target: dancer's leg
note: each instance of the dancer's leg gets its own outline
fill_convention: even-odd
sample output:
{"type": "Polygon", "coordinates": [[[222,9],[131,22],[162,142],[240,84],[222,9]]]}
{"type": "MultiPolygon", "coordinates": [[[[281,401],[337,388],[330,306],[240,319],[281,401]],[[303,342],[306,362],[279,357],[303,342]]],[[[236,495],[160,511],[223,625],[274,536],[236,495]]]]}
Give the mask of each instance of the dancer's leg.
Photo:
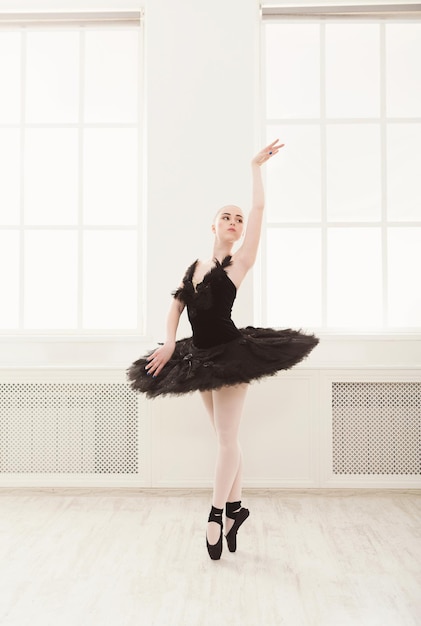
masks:
{"type": "Polygon", "coordinates": [[[200,392],[205,408],[209,416],[211,423],[213,429],[215,430],[213,404],[212,391],[203,391],[201,392],[200,392]]]}
{"type": "MultiPolygon", "coordinates": [[[[241,501],[242,497],[243,466],[243,454],[240,446],[240,460],[237,472],[227,500],[229,502],[241,501]]],[[[205,408],[209,416],[212,427],[216,432],[214,416],[213,398],[212,391],[203,391],[201,395],[205,408]]],[[[234,520],[230,518],[226,518],[225,528],[225,532],[228,533],[234,523],[234,520]]]]}
{"type": "MultiPolygon", "coordinates": [[[[242,451],[240,446],[240,460],[237,472],[234,481],[227,499],[228,502],[232,502],[241,501],[242,497],[243,468],[243,456],[242,451]]],[[[226,531],[230,531],[230,526],[233,522],[233,520],[228,519],[226,523],[230,522],[226,531]]]]}
{"type": "MultiPolygon", "coordinates": [[[[242,456],[238,438],[238,434],[247,387],[247,384],[221,388],[212,392],[213,414],[213,421],[217,437],[217,453],[213,497],[213,506],[223,509],[234,487],[237,493],[241,480],[241,462],[242,456]]],[[[216,543],[219,537],[220,531],[219,525],[211,521],[208,525],[208,539],[211,544],[216,543]]],[[[207,400],[210,407],[209,397],[205,401],[205,406],[207,400]]]]}

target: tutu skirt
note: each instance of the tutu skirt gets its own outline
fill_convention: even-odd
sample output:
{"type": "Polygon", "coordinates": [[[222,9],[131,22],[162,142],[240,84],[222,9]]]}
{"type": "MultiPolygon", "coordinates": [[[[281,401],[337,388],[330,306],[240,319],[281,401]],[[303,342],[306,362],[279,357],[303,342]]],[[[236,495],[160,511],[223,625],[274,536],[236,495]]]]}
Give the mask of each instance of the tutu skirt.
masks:
{"type": "Polygon", "coordinates": [[[267,328],[246,327],[239,329],[241,335],[233,340],[210,348],[196,348],[191,337],[177,341],[173,355],[156,378],[147,374],[145,367],[148,363],[147,358],[152,352],[134,362],[127,370],[127,377],[133,390],[144,393],[150,398],[168,395],[180,395],[198,391],[205,391],[249,382],[273,375],[279,371],[289,369],[304,359],[319,342],[318,337],[291,329],[278,330],[267,328]]]}

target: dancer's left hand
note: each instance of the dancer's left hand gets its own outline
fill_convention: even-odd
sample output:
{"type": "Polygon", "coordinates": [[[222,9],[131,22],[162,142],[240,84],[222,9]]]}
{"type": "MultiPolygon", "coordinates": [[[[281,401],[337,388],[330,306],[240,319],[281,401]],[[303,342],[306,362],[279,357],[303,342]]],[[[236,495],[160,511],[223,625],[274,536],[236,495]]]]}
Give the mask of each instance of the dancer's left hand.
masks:
{"type": "Polygon", "coordinates": [[[252,165],[256,165],[260,166],[268,160],[277,154],[279,151],[285,144],[280,144],[278,138],[276,140],[264,148],[258,153],[256,155],[252,160],[252,165]]]}

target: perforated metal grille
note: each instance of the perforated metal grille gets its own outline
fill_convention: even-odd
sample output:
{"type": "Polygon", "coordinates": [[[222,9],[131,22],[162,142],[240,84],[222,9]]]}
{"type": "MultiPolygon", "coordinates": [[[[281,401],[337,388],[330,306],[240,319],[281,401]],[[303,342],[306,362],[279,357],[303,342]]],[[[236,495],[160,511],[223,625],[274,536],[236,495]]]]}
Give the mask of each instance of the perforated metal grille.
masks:
{"type": "Polygon", "coordinates": [[[394,474],[398,475],[421,474],[421,383],[411,382],[333,382],[332,387],[333,438],[333,470],[335,474],[394,474]]]}
{"type": "Polygon", "coordinates": [[[0,385],[0,473],[58,473],[133,474],[138,473],[138,412],[137,399],[126,383],[50,383],[7,383],[0,385]]]}

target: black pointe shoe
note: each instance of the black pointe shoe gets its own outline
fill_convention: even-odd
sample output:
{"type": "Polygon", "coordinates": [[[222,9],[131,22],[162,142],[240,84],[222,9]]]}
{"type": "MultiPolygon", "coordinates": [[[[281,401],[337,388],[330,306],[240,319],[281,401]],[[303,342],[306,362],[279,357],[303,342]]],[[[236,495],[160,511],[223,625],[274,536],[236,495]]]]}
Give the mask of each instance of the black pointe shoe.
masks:
{"type": "Polygon", "coordinates": [[[219,524],[221,528],[220,536],[216,544],[209,544],[208,540],[206,535],[207,548],[210,558],[213,560],[219,560],[221,556],[222,552],[223,525],[222,518],[223,509],[219,509],[213,506],[209,515],[208,522],[215,522],[219,524]]]}
{"type": "Polygon", "coordinates": [[[229,551],[231,552],[235,552],[237,547],[237,532],[240,527],[248,517],[250,513],[248,509],[241,507],[241,501],[236,502],[226,502],[226,517],[234,520],[234,523],[230,530],[226,535],[226,539],[229,551]]]}

